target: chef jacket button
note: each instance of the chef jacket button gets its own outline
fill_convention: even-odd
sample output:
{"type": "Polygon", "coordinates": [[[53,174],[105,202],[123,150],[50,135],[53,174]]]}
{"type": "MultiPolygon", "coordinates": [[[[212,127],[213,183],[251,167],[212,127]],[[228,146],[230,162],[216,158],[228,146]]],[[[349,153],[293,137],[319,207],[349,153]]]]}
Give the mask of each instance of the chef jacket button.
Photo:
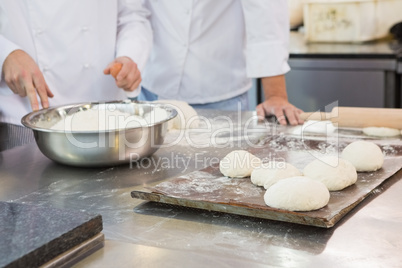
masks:
{"type": "Polygon", "coordinates": [[[38,36],[42,34],[43,32],[43,30],[41,29],[37,29],[36,32],[37,37],[38,36]]]}
{"type": "Polygon", "coordinates": [[[86,32],[90,29],[86,26],[82,26],[81,29],[81,31],[86,32]]]}
{"type": "Polygon", "coordinates": [[[90,64],[87,63],[82,66],[86,69],[90,68],[90,64]]]}
{"type": "Polygon", "coordinates": [[[44,71],[42,72],[46,72],[50,70],[49,69],[47,66],[44,66],[42,70],[44,71]]]}

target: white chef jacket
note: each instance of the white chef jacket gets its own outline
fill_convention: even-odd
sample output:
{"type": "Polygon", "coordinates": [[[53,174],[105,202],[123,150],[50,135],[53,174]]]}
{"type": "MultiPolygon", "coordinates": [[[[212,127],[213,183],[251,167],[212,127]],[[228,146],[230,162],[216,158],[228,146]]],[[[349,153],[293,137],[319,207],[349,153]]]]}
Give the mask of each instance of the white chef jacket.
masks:
{"type": "Polygon", "coordinates": [[[160,99],[176,99],[186,101],[192,104],[200,104],[219,101],[234,97],[243,93],[251,88],[251,78],[281,75],[289,71],[288,58],[289,23],[287,0],[144,0],[146,6],[151,12],[150,18],[154,33],[154,43],[150,58],[143,75],[143,86],[152,92],[158,94],[160,99]]]}
{"type": "MultiPolygon", "coordinates": [[[[28,53],[37,63],[50,89],[54,94],[54,98],[48,100],[51,106],[92,101],[115,100],[127,98],[123,89],[119,89],[115,84],[115,80],[109,75],[104,75],[103,71],[114,58],[121,56],[128,56],[143,70],[152,46],[152,31],[147,17],[150,13],[143,6],[141,0],[87,0],[83,1],[71,0],[0,0],[0,67],[2,68],[5,58],[14,50],[21,49],[28,53]]],[[[32,111],[27,97],[23,98],[14,94],[7,86],[2,76],[0,82],[0,122],[19,124],[22,117],[32,111]]]]}

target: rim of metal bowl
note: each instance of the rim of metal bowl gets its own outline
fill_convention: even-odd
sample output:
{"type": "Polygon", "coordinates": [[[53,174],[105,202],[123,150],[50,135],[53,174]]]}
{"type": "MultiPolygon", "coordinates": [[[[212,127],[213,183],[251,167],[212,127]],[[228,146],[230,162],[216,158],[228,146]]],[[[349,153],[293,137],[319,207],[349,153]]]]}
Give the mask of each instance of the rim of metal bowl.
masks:
{"type": "Polygon", "coordinates": [[[178,113],[171,105],[160,103],[155,103],[142,101],[126,100],[116,101],[94,102],[78,103],[51,107],[31,112],[27,114],[21,119],[21,123],[26,127],[35,130],[45,132],[70,133],[100,133],[100,131],[91,130],[89,131],[72,131],[58,130],[40,127],[38,127],[31,123],[30,119],[37,115],[44,114],[50,111],[58,110],[63,109],[68,109],[87,106],[91,107],[95,105],[106,104],[136,104],[145,105],[153,107],[160,107],[165,109],[167,108],[172,111],[170,115],[166,119],[150,124],[149,122],[148,124],[136,127],[121,128],[108,130],[101,130],[102,133],[110,132],[114,132],[141,128],[146,127],[150,127],[162,124],[176,117],[178,113]]]}

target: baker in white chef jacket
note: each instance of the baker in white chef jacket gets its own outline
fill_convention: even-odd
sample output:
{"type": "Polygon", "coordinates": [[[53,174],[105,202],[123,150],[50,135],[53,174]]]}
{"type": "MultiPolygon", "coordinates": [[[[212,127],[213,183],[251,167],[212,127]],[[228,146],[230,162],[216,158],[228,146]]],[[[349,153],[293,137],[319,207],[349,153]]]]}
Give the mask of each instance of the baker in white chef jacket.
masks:
{"type": "Polygon", "coordinates": [[[272,114],[276,115],[281,124],[286,124],[285,114],[291,125],[302,123],[298,116],[301,110],[292,105],[288,101],[284,74],[290,70],[288,63],[289,18],[287,1],[283,0],[144,0],[146,6],[151,12],[150,20],[154,33],[154,43],[151,55],[143,74],[142,90],[139,100],[176,99],[188,102],[195,108],[204,108],[236,110],[239,102],[244,110],[248,108],[247,92],[252,86],[252,78],[262,78],[266,100],[256,108],[258,115],[263,117],[272,114]]]}
{"type": "Polygon", "coordinates": [[[32,139],[31,131],[23,128],[20,121],[25,114],[43,107],[91,101],[116,100],[139,95],[137,88],[141,81],[141,74],[149,55],[152,44],[152,31],[147,17],[149,13],[143,6],[141,0],[87,0],[83,1],[65,0],[0,0],[0,65],[1,69],[0,92],[0,141],[9,148],[32,139]],[[123,66],[116,79],[109,75],[109,67],[115,62],[121,62],[123,66]]]}

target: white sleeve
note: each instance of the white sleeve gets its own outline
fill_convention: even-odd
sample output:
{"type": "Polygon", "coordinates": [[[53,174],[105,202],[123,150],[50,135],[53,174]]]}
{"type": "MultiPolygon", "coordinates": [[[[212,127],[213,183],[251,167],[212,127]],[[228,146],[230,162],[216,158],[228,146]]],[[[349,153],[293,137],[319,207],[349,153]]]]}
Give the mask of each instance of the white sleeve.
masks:
{"type": "Polygon", "coordinates": [[[246,53],[247,75],[250,77],[266,77],[280,75],[284,74],[290,70],[288,63],[289,53],[289,34],[290,28],[289,24],[288,3],[284,0],[242,0],[243,11],[246,28],[246,53]]]}
{"type": "Polygon", "coordinates": [[[140,71],[143,71],[151,51],[152,45],[152,31],[149,20],[148,21],[149,12],[143,5],[141,0],[119,0],[119,5],[118,24],[116,46],[116,57],[127,56],[131,58],[137,65],[140,71]]]}
{"type": "Polygon", "coordinates": [[[3,78],[3,72],[2,74],[3,66],[4,62],[8,55],[15,50],[20,49],[17,45],[5,38],[4,36],[0,35],[0,67],[1,73],[0,78],[0,82],[2,82],[3,78]]]}

